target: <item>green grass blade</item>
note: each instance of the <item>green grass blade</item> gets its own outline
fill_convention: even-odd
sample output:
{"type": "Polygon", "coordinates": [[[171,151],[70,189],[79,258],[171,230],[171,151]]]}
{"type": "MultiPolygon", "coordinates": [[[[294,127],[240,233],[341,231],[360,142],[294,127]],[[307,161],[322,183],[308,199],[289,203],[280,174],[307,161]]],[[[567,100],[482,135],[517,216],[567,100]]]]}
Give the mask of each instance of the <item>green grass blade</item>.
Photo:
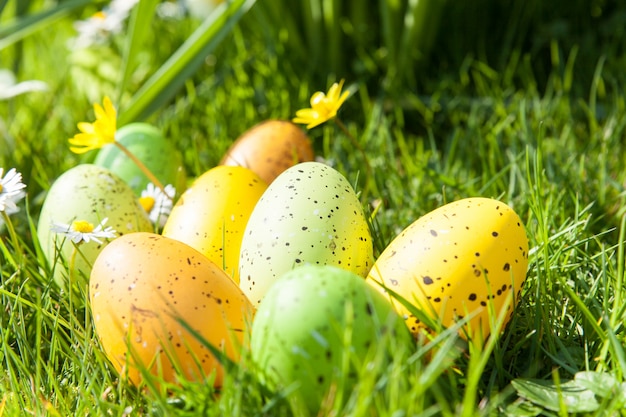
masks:
{"type": "Polygon", "coordinates": [[[8,2],[8,0],[0,0],[0,15],[1,15],[8,2]]]}
{"type": "Polygon", "coordinates": [[[236,0],[230,3],[224,3],[213,12],[186,41],[159,69],[134,96],[128,106],[121,113],[118,124],[121,126],[131,122],[144,119],[171,99],[188,78],[199,68],[208,53],[215,48],[230,31],[237,22],[254,4],[256,0],[236,0]]]}
{"type": "Polygon", "coordinates": [[[69,0],[58,5],[34,14],[27,15],[21,18],[15,20],[0,28],[0,51],[9,46],[50,25],[59,20],[74,10],[91,2],[93,0],[69,0]]]}
{"type": "MultiPolygon", "coordinates": [[[[433,45],[437,34],[438,24],[445,6],[446,0],[409,0],[409,4],[404,19],[404,27],[400,45],[401,51],[407,51],[416,50],[419,54],[418,58],[426,57],[433,45]]],[[[402,77],[408,76],[414,72],[409,66],[409,60],[416,58],[409,53],[399,53],[397,57],[398,70],[402,77]]]]}
{"type": "Polygon", "coordinates": [[[157,6],[158,0],[141,0],[137,6],[133,14],[129,23],[128,36],[126,42],[124,53],[123,62],[122,80],[119,86],[118,101],[119,102],[125,90],[136,62],[135,58],[140,51],[144,40],[149,32],[151,23],[157,6]]]}

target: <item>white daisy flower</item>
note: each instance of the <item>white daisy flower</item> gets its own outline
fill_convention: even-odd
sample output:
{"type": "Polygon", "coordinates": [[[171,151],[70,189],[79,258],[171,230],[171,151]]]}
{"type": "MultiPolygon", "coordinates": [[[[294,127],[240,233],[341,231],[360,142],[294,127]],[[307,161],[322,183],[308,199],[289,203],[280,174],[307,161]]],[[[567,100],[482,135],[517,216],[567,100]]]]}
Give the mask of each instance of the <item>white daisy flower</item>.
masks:
{"type": "Polygon", "coordinates": [[[180,2],[170,1],[164,1],[158,5],[156,11],[158,16],[162,19],[180,20],[184,17],[185,13],[185,9],[184,5],[180,2]]]}
{"type": "Polygon", "coordinates": [[[84,220],[76,220],[69,224],[57,223],[53,222],[50,229],[51,231],[68,237],[76,244],[84,242],[88,243],[92,241],[102,244],[101,238],[112,239],[118,236],[113,228],[109,226],[110,227],[103,228],[109,218],[104,218],[96,227],[91,223],[84,220]]]}
{"type": "Polygon", "coordinates": [[[11,214],[16,213],[19,209],[16,204],[20,200],[26,195],[24,189],[26,185],[22,183],[22,175],[13,168],[7,172],[5,176],[2,177],[4,169],[0,167],[0,212],[4,212],[7,214],[11,214]]]}
{"type": "Polygon", "coordinates": [[[38,91],[44,91],[48,89],[47,83],[37,80],[31,80],[18,83],[15,75],[12,71],[5,69],[0,69],[0,100],[4,100],[15,97],[15,96],[29,92],[38,91]]]}
{"type": "Polygon", "coordinates": [[[139,0],[112,0],[109,6],[84,20],[74,22],[74,27],[78,33],[78,37],[74,41],[74,46],[78,48],[85,48],[97,44],[105,43],[109,37],[122,31],[124,22],[128,17],[133,7],[137,4],[139,0]]]}
{"type": "Polygon", "coordinates": [[[198,19],[204,19],[208,17],[224,0],[184,0],[183,2],[188,11],[191,16],[198,19]]]}
{"type": "Polygon", "coordinates": [[[151,221],[156,225],[163,227],[171,211],[173,204],[173,199],[176,193],[175,189],[171,184],[165,185],[165,194],[160,188],[156,187],[153,183],[149,183],[144,191],[142,191],[139,201],[142,206],[148,214],[151,221]]]}

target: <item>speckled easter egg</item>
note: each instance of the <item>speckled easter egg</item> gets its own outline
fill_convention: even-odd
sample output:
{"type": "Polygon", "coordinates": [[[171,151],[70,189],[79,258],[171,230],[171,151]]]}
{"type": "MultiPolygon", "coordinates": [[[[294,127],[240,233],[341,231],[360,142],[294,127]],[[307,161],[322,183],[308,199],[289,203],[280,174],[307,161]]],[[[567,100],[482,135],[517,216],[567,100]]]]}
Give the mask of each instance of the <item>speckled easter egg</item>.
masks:
{"type": "Polygon", "coordinates": [[[237,361],[247,333],[247,325],[252,321],[253,307],[235,283],[216,265],[194,249],[181,242],[154,233],[134,233],[116,239],[101,252],[94,264],[89,283],[89,296],[96,333],[106,354],[121,376],[128,378],[137,385],[143,381],[142,368],[167,382],[176,382],[178,373],[190,380],[201,380],[215,372],[215,386],[221,386],[224,370],[215,355],[196,337],[188,330],[191,329],[231,360],[237,361]]]}
{"type": "MultiPolygon", "coordinates": [[[[440,318],[443,325],[449,327],[459,319],[471,315],[473,317],[463,329],[462,336],[485,339],[490,333],[489,305],[493,306],[496,317],[504,312],[510,318],[526,275],[528,262],[528,240],[525,229],[518,215],[503,202],[493,199],[475,197],[464,199],[447,204],[418,219],[393,240],[376,261],[368,277],[368,282],[378,289],[381,283],[410,302],[419,309],[436,320],[440,318]]],[[[422,323],[394,298],[389,297],[397,310],[406,317],[406,322],[412,332],[416,333],[423,327],[422,323]]]]}
{"type": "Polygon", "coordinates": [[[75,256],[75,244],[63,234],[56,233],[51,230],[54,224],[70,225],[78,219],[96,226],[105,218],[109,218],[105,227],[112,227],[118,236],[139,231],[152,231],[152,225],[143,208],[139,205],[137,197],[125,182],[105,168],[90,164],[81,164],[70,169],[59,176],[48,191],[41,210],[38,223],[37,232],[41,247],[49,263],[54,269],[55,279],[64,289],[67,285],[68,273],[65,264],[74,265],[73,278],[85,283],[89,276],[91,267],[97,256],[108,243],[108,239],[101,239],[102,244],[94,241],[80,243],[78,250],[75,256]]]}
{"type": "Polygon", "coordinates": [[[323,401],[335,387],[342,386],[347,397],[364,372],[372,372],[363,365],[370,354],[384,355],[384,359],[376,366],[380,369],[393,358],[401,361],[413,348],[411,336],[402,319],[382,294],[367,284],[363,278],[351,272],[332,266],[305,265],[285,273],[270,289],[260,304],[253,322],[250,348],[253,361],[263,381],[273,389],[286,389],[285,393],[293,405],[304,410],[302,415],[327,415],[319,414],[323,401]]]}
{"type": "Polygon", "coordinates": [[[238,270],[241,243],[245,227],[256,204],[267,187],[266,183],[250,170],[239,166],[218,166],[209,170],[196,179],[192,185],[187,189],[174,206],[162,232],[163,235],[183,242],[195,248],[219,266],[238,283],[239,279],[238,270]]]}
{"type": "Polygon", "coordinates": [[[269,185],[277,176],[288,168],[300,162],[314,161],[314,152],[310,140],[306,134],[300,127],[289,121],[277,120],[267,120],[254,126],[242,134],[227,151],[219,164],[224,165],[238,165],[247,167],[259,175],[269,185]]]}
{"type": "Polygon", "coordinates": [[[369,227],[360,203],[352,187],[343,175],[331,167],[318,162],[304,162],[289,168],[276,178],[261,197],[250,216],[243,236],[239,263],[240,273],[240,285],[244,292],[254,304],[259,303],[269,288],[279,276],[296,267],[306,264],[333,265],[365,277],[373,264],[373,247],[369,227]]]}
{"type": "MultiPolygon", "coordinates": [[[[116,133],[116,140],[128,149],[136,158],[140,160],[157,179],[164,185],[171,184],[179,191],[183,190],[186,184],[186,176],[182,161],[182,155],[172,142],[165,138],[159,129],[147,123],[131,123],[118,129],[116,133]]],[[[118,146],[108,145],[98,151],[93,164],[106,168],[124,180],[133,190],[136,195],[140,195],[150,181],[145,174],[132,159],[127,156],[118,146]]]]}

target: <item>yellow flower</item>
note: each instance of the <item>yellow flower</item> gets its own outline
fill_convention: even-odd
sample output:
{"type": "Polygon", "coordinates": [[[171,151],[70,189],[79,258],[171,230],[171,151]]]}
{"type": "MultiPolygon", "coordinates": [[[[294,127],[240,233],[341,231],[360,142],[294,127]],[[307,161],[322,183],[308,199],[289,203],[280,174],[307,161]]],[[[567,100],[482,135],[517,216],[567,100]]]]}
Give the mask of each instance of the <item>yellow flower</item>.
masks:
{"type": "Polygon", "coordinates": [[[310,129],[336,117],[337,112],[349,95],[348,91],[342,93],[342,89],[344,80],[341,80],[339,84],[335,83],[329,88],[327,95],[323,92],[318,92],[314,93],[310,100],[311,108],[301,109],[296,112],[296,117],[292,119],[294,123],[307,124],[307,129],[310,129]]]}
{"type": "Polygon", "coordinates": [[[80,154],[87,152],[94,149],[99,149],[108,144],[115,143],[116,121],[116,111],[109,97],[104,96],[103,105],[98,104],[94,104],[94,108],[96,119],[93,123],[82,122],[77,124],[80,132],[68,140],[70,144],[70,150],[75,153],[80,154]]]}

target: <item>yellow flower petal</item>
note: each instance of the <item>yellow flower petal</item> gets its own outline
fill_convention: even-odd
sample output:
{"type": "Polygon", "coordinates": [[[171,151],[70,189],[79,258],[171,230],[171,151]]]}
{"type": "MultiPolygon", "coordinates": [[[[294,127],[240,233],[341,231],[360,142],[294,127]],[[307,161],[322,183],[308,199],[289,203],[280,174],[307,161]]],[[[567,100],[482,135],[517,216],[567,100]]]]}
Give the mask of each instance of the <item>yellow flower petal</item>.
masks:
{"type": "Polygon", "coordinates": [[[311,108],[298,110],[296,113],[296,117],[291,120],[295,123],[307,124],[307,128],[310,129],[336,117],[338,110],[349,96],[349,92],[341,92],[345,80],[341,80],[339,83],[335,83],[329,88],[327,95],[323,92],[316,92],[312,95],[310,100],[311,108]]]}
{"type": "Polygon", "coordinates": [[[83,122],[78,123],[78,128],[81,133],[68,140],[71,146],[70,150],[75,153],[84,153],[91,150],[99,149],[108,144],[115,142],[116,122],[116,111],[111,101],[108,97],[104,97],[103,102],[103,106],[99,104],[94,104],[94,110],[96,119],[93,123],[83,122]]]}
{"type": "Polygon", "coordinates": [[[343,79],[338,85],[338,83],[334,83],[330,88],[327,95],[329,100],[333,102],[337,102],[341,93],[341,90],[343,86],[343,79]]]}
{"type": "Polygon", "coordinates": [[[317,92],[312,95],[312,96],[310,100],[311,107],[314,108],[326,99],[326,97],[325,93],[321,92],[317,92]]]}
{"type": "Polygon", "coordinates": [[[77,126],[80,131],[84,133],[92,134],[94,133],[94,129],[92,124],[85,122],[79,122],[77,126]]]}

